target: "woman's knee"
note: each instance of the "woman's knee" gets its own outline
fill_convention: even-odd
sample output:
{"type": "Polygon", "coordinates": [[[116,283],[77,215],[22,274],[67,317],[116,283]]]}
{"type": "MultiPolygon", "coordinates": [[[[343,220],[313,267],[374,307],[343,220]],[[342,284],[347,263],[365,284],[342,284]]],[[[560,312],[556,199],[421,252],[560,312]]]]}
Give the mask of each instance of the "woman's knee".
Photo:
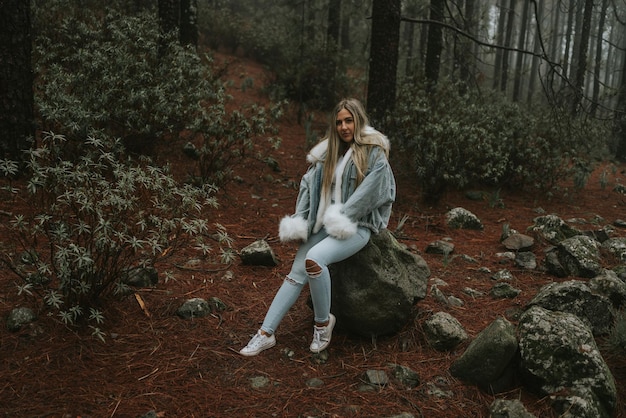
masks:
{"type": "Polygon", "coordinates": [[[323,271],[323,269],[318,263],[311,259],[307,258],[305,261],[305,267],[307,274],[310,278],[316,278],[320,277],[323,271]]]}

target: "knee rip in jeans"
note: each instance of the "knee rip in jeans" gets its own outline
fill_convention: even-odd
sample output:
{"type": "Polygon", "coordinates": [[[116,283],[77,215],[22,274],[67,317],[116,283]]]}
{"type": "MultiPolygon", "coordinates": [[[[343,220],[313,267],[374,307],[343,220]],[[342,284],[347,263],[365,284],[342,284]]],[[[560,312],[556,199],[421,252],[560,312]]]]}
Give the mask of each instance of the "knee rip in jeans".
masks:
{"type": "Polygon", "coordinates": [[[288,276],[286,276],[284,280],[288,283],[294,285],[298,285],[298,282],[297,282],[293,279],[288,276]]]}
{"type": "Polygon", "coordinates": [[[315,261],[308,259],[307,259],[305,263],[307,275],[311,278],[317,278],[321,276],[322,272],[322,267],[318,265],[315,261]]]}

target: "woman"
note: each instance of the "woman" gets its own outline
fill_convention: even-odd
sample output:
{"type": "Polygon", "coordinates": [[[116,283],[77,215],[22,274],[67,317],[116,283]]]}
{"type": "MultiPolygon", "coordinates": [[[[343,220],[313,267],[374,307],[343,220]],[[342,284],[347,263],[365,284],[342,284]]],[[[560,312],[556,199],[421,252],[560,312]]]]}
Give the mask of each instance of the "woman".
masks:
{"type": "Polygon", "coordinates": [[[368,243],[371,233],[376,233],[387,227],[396,191],[395,181],[388,161],[389,141],[384,135],[370,126],[362,104],[357,99],[344,99],[338,103],[331,116],[331,125],[336,126],[308,153],[307,160],[311,165],[302,178],[295,213],[282,219],[279,228],[280,241],[297,241],[301,242],[291,269],[274,298],[261,327],[246,346],[239,353],[245,356],[254,356],[276,344],[275,331],[289,309],[293,306],[305,284],[309,283],[314,312],[314,331],[310,351],[317,353],[328,348],[336,318],[330,313],[331,285],[328,266],[352,256],[368,243]]]}

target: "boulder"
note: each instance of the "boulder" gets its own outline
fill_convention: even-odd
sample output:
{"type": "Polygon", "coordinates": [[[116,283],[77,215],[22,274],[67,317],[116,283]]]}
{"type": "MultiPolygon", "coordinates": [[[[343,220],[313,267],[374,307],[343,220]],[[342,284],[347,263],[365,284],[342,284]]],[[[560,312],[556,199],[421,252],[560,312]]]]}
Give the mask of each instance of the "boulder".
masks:
{"type": "Polygon", "coordinates": [[[590,409],[582,413],[582,409],[576,408],[581,415],[566,415],[568,416],[601,418],[614,416],[617,400],[617,392],[614,379],[597,346],[591,330],[588,325],[576,316],[570,313],[551,311],[538,306],[533,306],[522,314],[518,326],[520,357],[520,374],[527,388],[533,392],[551,397],[555,409],[561,413],[569,406],[582,405],[590,409]]]}
{"type": "Polygon", "coordinates": [[[599,243],[590,237],[583,235],[577,235],[570,238],[564,239],[546,253],[545,265],[548,271],[560,277],[564,274],[567,276],[571,276],[587,278],[592,278],[600,274],[602,270],[600,259],[599,243]]]}
{"type": "Polygon", "coordinates": [[[528,304],[528,306],[539,306],[552,311],[567,312],[575,315],[590,326],[594,335],[600,335],[608,333],[612,327],[616,315],[611,302],[608,297],[603,295],[594,293],[586,283],[578,280],[571,280],[571,281],[550,283],[542,287],[537,294],[528,304]]]}
{"type": "Polygon", "coordinates": [[[387,229],[377,234],[373,234],[368,244],[356,254],[341,262],[331,265],[332,311],[337,319],[337,328],[346,332],[366,337],[394,334],[414,318],[414,305],[426,296],[428,279],[431,271],[423,258],[408,251],[399,243],[387,229]]]}
{"type": "Polygon", "coordinates": [[[518,348],[518,343],[515,333],[515,328],[510,322],[503,318],[498,318],[482,331],[470,344],[462,355],[451,365],[450,370],[452,375],[468,382],[473,383],[484,389],[497,393],[513,387],[514,365],[513,360],[518,348]]]}

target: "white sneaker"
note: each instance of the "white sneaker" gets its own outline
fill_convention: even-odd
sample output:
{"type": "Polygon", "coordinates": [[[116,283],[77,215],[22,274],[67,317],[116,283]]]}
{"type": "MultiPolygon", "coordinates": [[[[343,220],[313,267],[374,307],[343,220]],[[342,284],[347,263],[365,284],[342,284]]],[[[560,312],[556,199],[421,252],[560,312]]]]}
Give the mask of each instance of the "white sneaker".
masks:
{"type": "Polygon", "coordinates": [[[276,340],[274,335],[267,336],[261,333],[260,329],[252,338],[245,347],[240,350],[240,354],[244,356],[254,356],[265,350],[275,346],[276,340]]]}
{"type": "Polygon", "coordinates": [[[333,329],[335,325],[336,320],[334,315],[330,313],[329,318],[329,322],[327,326],[322,327],[314,326],[313,340],[310,346],[310,351],[317,353],[322,351],[327,348],[330,343],[333,329]]]}

